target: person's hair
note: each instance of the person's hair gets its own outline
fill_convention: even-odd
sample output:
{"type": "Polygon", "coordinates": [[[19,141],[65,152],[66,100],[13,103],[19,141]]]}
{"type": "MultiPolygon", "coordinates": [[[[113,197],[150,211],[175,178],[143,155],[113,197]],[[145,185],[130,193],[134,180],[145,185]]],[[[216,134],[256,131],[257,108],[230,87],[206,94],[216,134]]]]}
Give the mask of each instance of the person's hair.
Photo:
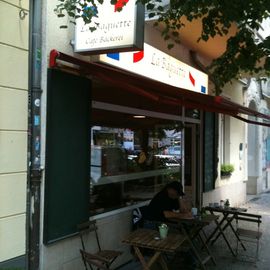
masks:
{"type": "Polygon", "coordinates": [[[179,195],[182,196],[184,195],[183,188],[182,184],[178,181],[173,181],[169,183],[163,188],[165,189],[169,189],[167,188],[173,189],[178,192],[179,195]]]}

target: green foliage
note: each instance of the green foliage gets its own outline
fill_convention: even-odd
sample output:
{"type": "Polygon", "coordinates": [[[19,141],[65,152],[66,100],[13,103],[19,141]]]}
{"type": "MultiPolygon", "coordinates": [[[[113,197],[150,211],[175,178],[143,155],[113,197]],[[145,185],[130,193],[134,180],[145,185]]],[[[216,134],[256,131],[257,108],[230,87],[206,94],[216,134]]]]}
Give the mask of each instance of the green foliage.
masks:
{"type": "Polygon", "coordinates": [[[234,166],[235,165],[229,164],[222,164],[221,167],[221,174],[223,174],[227,175],[233,173],[235,169],[234,166]]]}
{"type": "MultiPolygon", "coordinates": [[[[239,31],[227,41],[227,51],[221,56],[213,61],[208,70],[211,79],[214,83],[216,88],[216,93],[219,94],[223,86],[228,82],[235,78],[240,78],[243,73],[248,73],[254,76],[261,72],[265,73],[266,75],[270,74],[270,36],[263,40],[256,40],[256,32],[259,30],[264,19],[268,18],[270,13],[270,0],[236,0],[232,1],[212,0],[171,0],[169,6],[164,8],[161,0],[138,0],[136,1],[144,4],[148,12],[150,18],[157,18],[155,25],[163,24],[165,27],[161,34],[167,43],[170,37],[178,44],[181,40],[178,30],[186,26],[181,18],[185,17],[191,22],[197,19],[202,19],[202,31],[200,36],[198,36],[198,42],[206,42],[211,38],[218,36],[224,36],[228,34],[231,26],[236,23],[239,31]]],[[[93,24],[92,18],[98,16],[97,3],[103,3],[103,0],[58,0],[59,4],[56,7],[55,11],[60,18],[68,14],[73,24],[77,18],[82,17],[85,23],[94,31],[98,25],[93,24]]],[[[172,49],[173,45],[170,41],[167,47],[172,49]]],[[[115,4],[117,0],[111,0],[111,4],[115,4]]]]}

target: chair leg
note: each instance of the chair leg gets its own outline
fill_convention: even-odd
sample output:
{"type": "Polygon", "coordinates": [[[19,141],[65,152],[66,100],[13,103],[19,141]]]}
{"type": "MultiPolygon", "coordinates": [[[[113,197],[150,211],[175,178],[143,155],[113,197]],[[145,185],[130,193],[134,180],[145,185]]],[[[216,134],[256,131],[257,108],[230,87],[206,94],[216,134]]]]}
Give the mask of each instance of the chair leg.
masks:
{"type": "Polygon", "coordinates": [[[116,256],[114,259],[109,262],[111,263],[106,264],[106,266],[109,270],[110,268],[113,263],[117,258],[116,256]]]}
{"type": "MultiPolygon", "coordinates": [[[[82,254],[82,259],[84,264],[85,270],[88,270],[87,263],[83,255],[82,254]]],[[[90,266],[91,270],[93,270],[91,266],[90,264],[90,266]]]]}
{"type": "MultiPolygon", "coordinates": [[[[105,264],[102,266],[106,267],[106,269],[110,270],[110,264],[105,264]]],[[[95,269],[98,270],[100,270],[100,268],[95,269]]],[[[90,269],[92,270],[92,268],[90,269]]]]}
{"type": "Polygon", "coordinates": [[[257,240],[257,244],[256,255],[256,262],[259,258],[259,237],[257,240]]]}
{"type": "Polygon", "coordinates": [[[238,255],[238,248],[239,242],[237,238],[236,252],[236,258],[238,255]]]}

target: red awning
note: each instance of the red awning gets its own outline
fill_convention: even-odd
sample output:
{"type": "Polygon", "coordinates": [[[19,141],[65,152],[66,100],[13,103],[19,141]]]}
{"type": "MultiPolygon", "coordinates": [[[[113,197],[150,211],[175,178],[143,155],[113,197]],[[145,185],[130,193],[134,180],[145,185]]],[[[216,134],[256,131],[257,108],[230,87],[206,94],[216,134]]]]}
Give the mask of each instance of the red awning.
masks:
{"type": "Polygon", "coordinates": [[[72,69],[76,68],[81,73],[86,74],[116,86],[124,90],[132,92],[163,104],[178,106],[184,106],[191,109],[197,109],[229,115],[248,123],[270,127],[270,115],[263,114],[231,101],[223,97],[206,95],[175,87],[132,73],[104,64],[98,63],[87,62],[52,49],[50,56],[50,60],[49,64],[50,68],[61,67],[61,62],[72,64],[72,66],[64,66],[72,69]],[[250,120],[243,117],[242,115],[252,116],[262,120],[250,120]]]}

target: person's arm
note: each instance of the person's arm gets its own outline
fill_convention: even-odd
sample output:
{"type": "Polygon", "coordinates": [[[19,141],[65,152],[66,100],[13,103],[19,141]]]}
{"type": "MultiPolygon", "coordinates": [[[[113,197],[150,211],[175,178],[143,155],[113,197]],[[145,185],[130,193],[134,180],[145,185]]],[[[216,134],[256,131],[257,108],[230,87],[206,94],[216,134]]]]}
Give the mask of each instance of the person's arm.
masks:
{"type": "Polygon", "coordinates": [[[192,204],[189,200],[181,198],[179,198],[179,209],[181,213],[189,213],[191,212],[192,204]]]}
{"type": "Polygon", "coordinates": [[[182,213],[170,211],[163,211],[164,217],[167,219],[172,219],[177,218],[175,219],[180,218],[178,219],[185,218],[192,218],[192,216],[190,212],[182,213]]]}

